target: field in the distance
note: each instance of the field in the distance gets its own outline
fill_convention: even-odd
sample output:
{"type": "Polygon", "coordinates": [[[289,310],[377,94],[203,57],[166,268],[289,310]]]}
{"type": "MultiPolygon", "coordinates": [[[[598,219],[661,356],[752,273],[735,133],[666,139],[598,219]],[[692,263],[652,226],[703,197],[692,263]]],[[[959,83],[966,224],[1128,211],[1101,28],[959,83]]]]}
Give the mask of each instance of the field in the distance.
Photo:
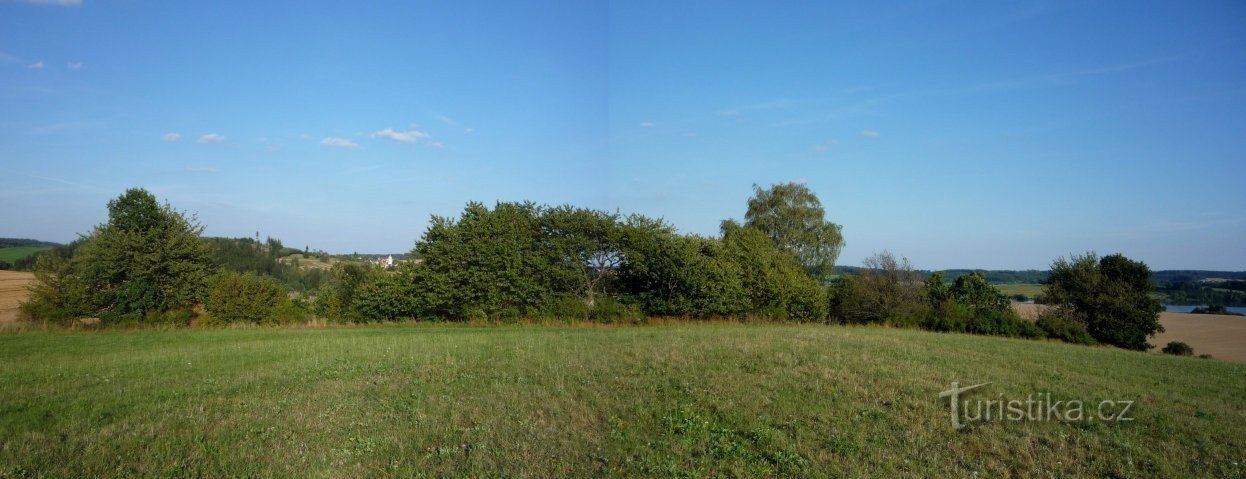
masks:
{"type": "Polygon", "coordinates": [[[405,477],[450,475],[536,477],[638,476],[953,477],[1243,477],[1246,463],[1246,365],[1044,342],[866,327],[687,325],[625,328],[383,326],[358,328],[5,333],[0,341],[0,475],[66,477],[157,476],[405,477]],[[960,432],[951,429],[947,402],[936,397],[952,383],[991,383],[981,397],[1024,398],[1047,393],[1057,400],[1132,400],[1134,421],[1124,423],[1035,421],[982,423],[960,432]]]}
{"type": "Polygon", "coordinates": [[[19,303],[25,300],[28,295],[26,285],[35,278],[32,273],[9,271],[0,271],[0,325],[16,322],[19,303]]]}
{"type": "Polygon", "coordinates": [[[1046,286],[1042,284],[1036,284],[1021,283],[1017,284],[995,284],[991,285],[999,289],[1004,295],[1011,296],[1018,294],[1023,294],[1031,298],[1044,294],[1046,286]]]}
{"type": "Polygon", "coordinates": [[[0,260],[11,264],[12,263],[17,260],[22,259],[44,250],[51,249],[51,246],[17,246],[15,247],[8,247],[0,248],[0,260]]]}

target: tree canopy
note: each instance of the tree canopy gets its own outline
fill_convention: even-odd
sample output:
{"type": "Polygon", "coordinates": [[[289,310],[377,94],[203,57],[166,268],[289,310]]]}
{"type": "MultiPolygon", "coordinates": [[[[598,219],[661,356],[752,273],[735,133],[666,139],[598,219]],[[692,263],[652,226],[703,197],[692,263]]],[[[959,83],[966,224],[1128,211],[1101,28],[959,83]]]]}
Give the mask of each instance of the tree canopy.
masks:
{"type": "Polygon", "coordinates": [[[778,246],[794,253],[809,272],[816,277],[824,279],[832,274],[835,262],[844,244],[840,226],[827,220],[822,204],[817,197],[806,185],[792,182],[772,185],[768,189],[753,184],[754,194],[748,201],[744,226],[758,229],[764,233],[778,246]]]}
{"type": "Polygon", "coordinates": [[[1094,252],[1081,255],[1075,255],[1068,259],[1060,258],[1053,262],[1047,288],[1047,302],[1056,306],[1061,315],[1084,326],[1094,340],[1128,349],[1145,350],[1153,347],[1146,342],[1148,337],[1165,330],[1159,322],[1160,302],[1152,296],[1154,289],[1149,268],[1142,262],[1131,260],[1117,253],[1099,259],[1094,252]]]}
{"type": "Polygon", "coordinates": [[[208,247],[199,239],[203,228],[192,218],[166,204],[162,205],[146,190],[134,188],[108,203],[109,220],[95,227],[68,256],[57,252],[36,264],[36,281],[27,314],[37,319],[66,320],[85,315],[98,316],[103,322],[144,321],[148,314],[188,309],[203,300],[211,267],[208,247]]]}

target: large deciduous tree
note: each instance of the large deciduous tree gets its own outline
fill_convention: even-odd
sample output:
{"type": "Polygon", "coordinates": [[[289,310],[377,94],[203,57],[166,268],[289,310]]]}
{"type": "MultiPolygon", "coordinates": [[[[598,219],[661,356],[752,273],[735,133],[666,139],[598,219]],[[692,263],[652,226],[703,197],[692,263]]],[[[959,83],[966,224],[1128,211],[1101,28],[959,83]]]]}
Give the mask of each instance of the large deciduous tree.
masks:
{"type": "Polygon", "coordinates": [[[1047,286],[1047,302],[1056,305],[1058,314],[1084,326],[1093,338],[1099,342],[1135,350],[1147,350],[1153,346],[1147,343],[1148,337],[1165,330],[1159,322],[1160,302],[1152,296],[1151,272],[1144,263],[1115,254],[1099,258],[1093,253],[1073,256],[1069,259],[1060,258],[1053,262],[1047,286]]]}
{"type": "Polygon", "coordinates": [[[192,218],[166,204],[161,205],[152,194],[143,189],[134,188],[108,203],[109,218],[81,240],[80,246],[68,257],[50,257],[39,266],[38,280],[27,311],[32,319],[66,320],[85,315],[97,315],[103,322],[144,321],[149,314],[188,309],[204,299],[211,264],[208,247],[199,239],[203,228],[192,218]]]}
{"type": "Polygon", "coordinates": [[[773,185],[764,189],[754,183],[754,196],[749,199],[745,219],[745,226],[759,229],[780,247],[793,252],[809,272],[820,279],[825,279],[831,275],[836,260],[844,244],[840,226],[827,220],[822,204],[817,197],[806,185],[792,182],[773,185]]]}

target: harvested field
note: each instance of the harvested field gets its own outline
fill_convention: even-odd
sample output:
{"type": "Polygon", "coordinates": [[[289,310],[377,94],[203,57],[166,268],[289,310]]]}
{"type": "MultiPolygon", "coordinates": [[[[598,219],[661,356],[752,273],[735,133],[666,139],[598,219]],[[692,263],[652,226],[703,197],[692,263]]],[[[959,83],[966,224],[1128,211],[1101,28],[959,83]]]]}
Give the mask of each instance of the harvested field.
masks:
{"type": "MultiPolygon", "coordinates": [[[[1157,335],[1148,341],[1156,347],[1155,352],[1171,341],[1182,341],[1193,347],[1196,354],[1209,354],[1218,359],[1246,363],[1246,317],[1227,315],[1212,315],[1162,312],[1160,319],[1166,331],[1157,335]]],[[[1013,307],[1024,318],[1035,319],[1043,305],[1013,303],[1013,307]]]]}
{"type": "Polygon", "coordinates": [[[34,274],[24,272],[0,271],[0,324],[16,322],[17,318],[18,304],[27,297],[26,285],[34,279],[34,274]]]}
{"type": "Polygon", "coordinates": [[[1161,312],[1161,324],[1165,327],[1166,331],[1155,336],[1150,342],[1160,348],[1172,341],[1182,341],[1193,347],[1195,354],[1209,354],[1216,358],[1230,361],[1246,363],[1246,316],[1214,315],[1161,312]]]}

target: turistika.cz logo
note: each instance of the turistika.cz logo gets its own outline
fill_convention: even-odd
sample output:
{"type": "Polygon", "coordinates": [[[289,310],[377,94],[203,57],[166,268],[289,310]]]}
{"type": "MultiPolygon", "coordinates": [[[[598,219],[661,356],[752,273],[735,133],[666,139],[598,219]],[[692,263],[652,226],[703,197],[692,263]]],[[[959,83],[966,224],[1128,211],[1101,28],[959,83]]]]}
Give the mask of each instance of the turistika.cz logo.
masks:
{"type": "Polygon", "coordinates": [[[953,427],[958,430],[965,428],[970,423],[982,421],[1053,421],[1072,422],[1089,421],[1122,422],[1135,420],[1130,413],[1134,401],[1122,400],[1105,400],[1090,405],[1080,400],[1052,400],[1050,393],[1029,394],[1025,399],[1004,399],[1001,393],[996,399],[982,400],[961,399],[966,393],[986,386],[991,383],[984,383],[960,388],[959,382],[952,382],[950,389],[939,393],[939,398],[950,398],[950,416],[953,427]]]}

